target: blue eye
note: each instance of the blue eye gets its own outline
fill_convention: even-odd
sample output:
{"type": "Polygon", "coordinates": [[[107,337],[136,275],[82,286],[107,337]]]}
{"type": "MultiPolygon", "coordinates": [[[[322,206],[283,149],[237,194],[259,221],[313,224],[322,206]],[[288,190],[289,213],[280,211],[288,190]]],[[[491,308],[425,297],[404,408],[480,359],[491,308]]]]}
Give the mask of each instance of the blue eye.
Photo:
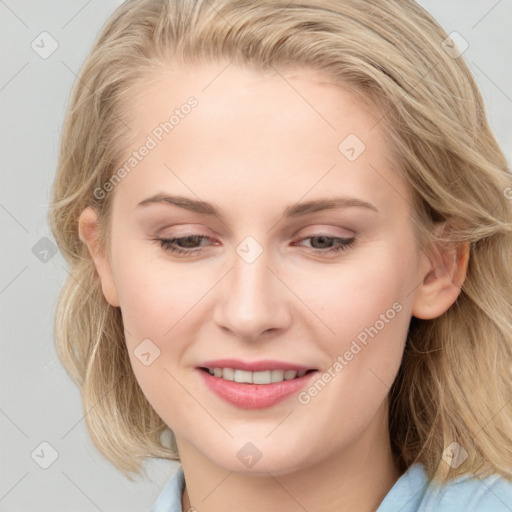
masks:
{"type": "MultiPolygon", "coordinates": [[[[161,248],[168,252],[185,256],[202,252],[202,248],[192,247],[202,240],[211,240],[208,236],[192,235],[186,237],[166,239],[160,238],[153,240],[160,244],[161,248]]],[[[311,247],[306,247],[309,251],[320,254],[333,253],[349,249],[355,242],[355,237],[347,238],[332,237],[323,235],[315,235],[317,236],[305,237],[298,242],[309,240],[316,240],[320,241],[320,245],[324,244],[327,240],[328,247],[315,248],[311,247]],[[337,242],[337,245],[332,245],[337,242]]]]}
{"type": "Polygon", "coordinates": [[[300,240],[301,242],[305,240],[319,240],[321,246],[325,241],[329,241],[328,243],[329,247],[325,248],[310,248],[313,252],[324,253],[334,253],[345,250],[353,246],[355,241],[355,237],[350,238],[346,238],[332,237],[325,235],[317,235],[304,238],[300,240]],[[332,246],[334,242],[338,242],[338,245],[332,246]]]}

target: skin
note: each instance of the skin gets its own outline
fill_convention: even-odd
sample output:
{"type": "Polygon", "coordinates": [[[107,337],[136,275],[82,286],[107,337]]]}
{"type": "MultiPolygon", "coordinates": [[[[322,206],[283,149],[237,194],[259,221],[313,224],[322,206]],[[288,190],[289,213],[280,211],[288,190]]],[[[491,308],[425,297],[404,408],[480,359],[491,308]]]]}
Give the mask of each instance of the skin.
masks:
{"type": "Polygon", "coordinates": [[[107,302],[121,308],[126,328],[126,342],[135,376],[153,407],[175,434],[186,479],[183,510],[191,505],[201,512],[243,511],[374,511],[400,476],[392,457],[387,424],[388,393],[399,368],[411,316],[430,320],[444,313],[456,300],[467,265],[467,247],[436,262],[419,251],[414,239],[411,212],[412,197],[408,185],[396,174],[379,117],[347,91],[311,69],[267,73],[212,63],[180,70],[179,76],[163,73],[128,104],[126,121],[132,128],[126,156],[141,145],[154,128],[193,94],[200,104],[114,188],[109,257],[97,248],[98,219],[92,207],[83,210],[78,229],[94,260],[107,302]],[[397,302],[401,309],[306,406],[298,402],[296,394],[265,410],[243,410],[221,400],[204,385],[195,368],[204,360],[232,357],[248,360],[279,359],[326,371],[364,329],[371,326],[397,302]],[[348,207],[321,211],[293,219],[283,219],[284,208],[298,202],[337,196],[358,197],[377,208],[348,207]],[[136,205],[156,193],[180,195],[217,204],[223,218],[189,211],[170,204],[136,205]],[[155,237],[207,236],[189,247],[203,250],[192,257],[166,253],[155,237]],[[366,145],[366,150],[352,162],[337,149],[341,141],[352,132],[366,145]],[[264,252],[249,265],[235,250],[247,236],[253,237],[264,252]],[[133,352],[147,337],[159,348],[161,355],[146,367],[133,352]],[[330,255],[325,252],[331,245],[313,237],[322,235],[337,238],[357,237],[354,246],[330,255]],[[236,454],[249,441],[263,454],[253,467],[243,465],[236,454]]]}

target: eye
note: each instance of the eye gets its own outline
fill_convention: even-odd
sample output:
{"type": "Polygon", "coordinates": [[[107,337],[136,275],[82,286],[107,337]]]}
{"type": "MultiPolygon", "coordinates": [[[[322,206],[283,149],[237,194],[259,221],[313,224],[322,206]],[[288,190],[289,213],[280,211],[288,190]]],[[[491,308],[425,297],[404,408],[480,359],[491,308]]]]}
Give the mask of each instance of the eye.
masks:
{"type": "MultiPolygon", "coordinates": [[[[190,235],[185,237],[173,238],[168,239],[162,238],[158,238],[154,240],[166,251],[185,256],[200,253],[203,249],[197,246],[202,240],[211,241],[211,238],[203,235],[190,235]]],[[[320,245],[320,247],[305,247],[312,252],[322,254],[326,253],[331,254],[346,250],[353,246],[356,237],[348,238],[331,237],[326,235],[315,235],[303,238],[298,242],[303,242],[306,240],[312,240],[314,245],[320,245]]]]}
{"type": "Polygon", "coordinates": [[[169,252],[184,255],[189,255],[193,253],[199,253],[203,249],[193,249],[194,245],[199,241],[203,239],[207,240],[211,240],[209,237],[200,235],[189,235],[191,236],[176,238],[168,239],[160,238],[155,240],[155,242],[158,242],[163,249],[169,252]],[[175,245],[179,243],[185,246],[185,247],[175,245]]]}
{"type": "Polygon", "coordinates": [[[355,241],[355,237],[347,238],[332,237],[325,235],[314,235],[312,236],[303,238],[298,242],[302,242],[306,240],[317,240],[311,245],[320,245],[320,248],[312,247],[306,247],[313,252],[318,253],[335,253],[340,251],[347,250],[354,245],[355,241]]]}

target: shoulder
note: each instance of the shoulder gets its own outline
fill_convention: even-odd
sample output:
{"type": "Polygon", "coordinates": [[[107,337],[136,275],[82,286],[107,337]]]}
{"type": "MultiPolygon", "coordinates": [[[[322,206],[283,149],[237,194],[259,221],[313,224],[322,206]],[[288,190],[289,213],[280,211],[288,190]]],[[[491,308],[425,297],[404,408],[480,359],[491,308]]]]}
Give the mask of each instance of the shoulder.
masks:
{"type": "Polygon", "coordinates": [[[498,475],[494,475],[481,479],[471,475],[464,475],[441,485],[436,485],[428,480],[426,470],[422,464],[413,464],[397,481],[382,502],[377,512],[395,512],[399,510],[403,512],[512,512],[512,482],[498,475]]]}
{"type": "Polygon", "coordinates": [[[183,470],[181,465],[178,465],[177,469],[173,476],[168,481],[149,510],[148,512],[182,512],[181,501],[183,491],[185,483],[183,470]]]}
{"type": "Polygon", "coordinates": [[[448,483],[439,489],[433,489],[426,493],[426,499],[431,495],[436,503],[436,510],[444,510],[454,512],[512,512],[512,482],[498,475],[494,475],[481,479],[471,476],[465,476],[448,483]]]}

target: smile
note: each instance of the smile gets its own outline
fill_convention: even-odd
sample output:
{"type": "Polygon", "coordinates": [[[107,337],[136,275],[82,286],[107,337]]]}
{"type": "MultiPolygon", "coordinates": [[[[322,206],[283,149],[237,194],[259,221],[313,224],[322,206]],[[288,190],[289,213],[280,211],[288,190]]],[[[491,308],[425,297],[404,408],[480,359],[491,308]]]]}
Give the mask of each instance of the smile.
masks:
{"type": "Polygon", "coordinates": [[[287,370],[277,369],[252,372],[238,369],[214,367],[200,367],[195,370],[208,389],[216,396],[228,403],[242,409],[263,409],[273,406],[299,392],[305,387],[318,372],[317,370],[287,370]]]}

